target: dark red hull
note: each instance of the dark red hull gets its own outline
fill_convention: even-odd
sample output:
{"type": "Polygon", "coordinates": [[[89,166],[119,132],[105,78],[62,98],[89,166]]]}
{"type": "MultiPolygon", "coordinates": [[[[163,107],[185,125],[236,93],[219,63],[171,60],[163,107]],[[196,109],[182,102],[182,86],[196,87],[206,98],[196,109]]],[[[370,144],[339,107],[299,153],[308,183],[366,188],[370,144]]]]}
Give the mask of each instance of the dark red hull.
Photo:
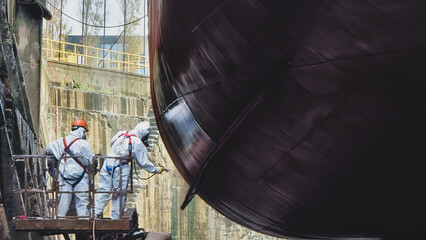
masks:
{"type": "Polygon", "coordinates": [[[184,205],[196,194],[218,211],[239,224],[266,234],[282,237],[311,238],[350,237],[373,237],[402,239],[410,237],[424,237],[426,220],[424,189],[426,180],[426,1],[420,0],[357,1],[281,0],[151,0],[149,5],[151,84],[152,101],[161,136],[176,166],[191,187],[184,205]]]}

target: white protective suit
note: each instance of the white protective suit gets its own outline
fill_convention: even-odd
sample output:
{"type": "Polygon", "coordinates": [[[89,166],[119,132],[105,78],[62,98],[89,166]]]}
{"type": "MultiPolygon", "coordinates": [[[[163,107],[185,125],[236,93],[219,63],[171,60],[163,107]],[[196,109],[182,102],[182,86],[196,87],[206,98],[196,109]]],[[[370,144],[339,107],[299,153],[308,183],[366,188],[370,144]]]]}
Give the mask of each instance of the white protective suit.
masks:
{"type": "MultiPolygon", "coordinates": [[[[127,133],[130,135],[136,135],[131,137],[131,152],[130,156],[135,158],[138,165],[147,171],[153,173],[160,172],[159,167],[155,167],[148,159],[148,155],[147,150],[141,139],[152,131],[149,122],[141,122],[132,130],[127,133]]],[[[100,171],[98,186],[98,191],[119,191],[120,187],[120,164],[118,159],[114,158],[106,158],[106,159],[100,171]]],[[[108,157],[120,156],[124,157],[129,156],[129,138],[124,135],[127,131],[119,131],[111,140],[111,149],[108,157]]],[[[102,215],[104,209],[108,202],[110,194],[108,193],[104,194],[100,193],[95,195],[95,216],[99,216],[102,215]]],[[[121,187],[122,191],[126,191],[129,180],[130,168],[128,164],[124,163],[121,168],[122,176],[122,183],[121,187]]],[[[120,214],[119,197],[117,197],[112,199],[112,208],[111,219],[119,219],[120,214]]],[[[126,201],[126,194],[123,194],[121,198],[122,205],[121,212],[123,212],[126,201]]]]}
{"type": "MultiPolygon", "coordinates": [[[[45,149],[45,154],[53,154],[59,161],[59,174],[58,178],[59,184],[59,191],[88,191],[89,187],[88,182],[89,182],[87,173],[84,170],[73,158],[60,158],[65,151],[65,148],[63,138],[50,142],[45,149]]],[[[69,145],[75,138],[81,138],[74,142],[69,148],[70,154],[77,156],[84,156],[77,158],[83,165],[87,166],[92,163],[93,151],[89,143],[85,140],[81,139],[86,131],[83,127],[80,127],[75,130],[70,132],[69,135],[65,137],[66,144],[69,145]]],[[[76,210],[78,216],[89,216],[89,212],[87,207],[89,202],[89,193],[75,193],[76,210]]],[[[72,193],[63,193],[59,195],[58,216],[66,216],[72,197],[72,193]]]]}

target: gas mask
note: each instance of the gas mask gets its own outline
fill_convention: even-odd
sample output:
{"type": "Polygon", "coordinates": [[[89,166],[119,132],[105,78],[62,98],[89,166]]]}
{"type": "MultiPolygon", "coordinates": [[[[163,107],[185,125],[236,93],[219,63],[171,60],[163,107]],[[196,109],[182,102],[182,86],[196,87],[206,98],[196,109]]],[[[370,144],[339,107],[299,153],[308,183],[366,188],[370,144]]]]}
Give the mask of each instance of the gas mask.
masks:
{"type": "Polygon", "coordinates": [[[83,132],[83,136],[82,134],[81,139],[86,140],[87,138],[86,134],[88,131],[83,127],[77,126],[73,126],[72,129],[72,131],[74,131],[78,130],[79,132],[83,132]]]}
{"type": "Polygon", "coordinates": [[[145,146],[145,147],[149,147],[149,141],[148,143],[149,134],[148,134],[144,136],[141,140],[145,146]]]}

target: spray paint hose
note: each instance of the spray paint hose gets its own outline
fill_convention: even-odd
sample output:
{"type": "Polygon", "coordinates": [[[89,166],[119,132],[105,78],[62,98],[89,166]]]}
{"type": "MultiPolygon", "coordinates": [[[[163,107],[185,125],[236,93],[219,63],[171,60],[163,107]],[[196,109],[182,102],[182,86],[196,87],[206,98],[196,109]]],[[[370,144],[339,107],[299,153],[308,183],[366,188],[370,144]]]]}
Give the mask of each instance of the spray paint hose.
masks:
{"type": "MultiPolygon", "coordinates": [[[[147,180],[151,178],[155,175],[159,173],[155,173],[157,172],[151,174],[149,177],[145,178],[139,176],[137,172],[136,167],[133,168],[133,169],[137,178],[140,180],[147,180]]],[[[134,158],[132,159],[133,163],[132,161],[133,166],[137,166],[135,164],[135,160],[134,158]]],[[[167,172],[170,170],[168,169],[167,169],[160,165],[160,167],[163,167],[165,172],[167,172]]]]}

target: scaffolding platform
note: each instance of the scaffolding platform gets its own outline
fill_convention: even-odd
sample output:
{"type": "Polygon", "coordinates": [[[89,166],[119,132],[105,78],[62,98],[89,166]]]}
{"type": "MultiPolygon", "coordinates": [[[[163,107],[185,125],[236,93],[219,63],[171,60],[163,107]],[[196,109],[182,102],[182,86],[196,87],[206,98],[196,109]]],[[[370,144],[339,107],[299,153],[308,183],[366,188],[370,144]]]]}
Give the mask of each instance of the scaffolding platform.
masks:
{"type": "Polygon", "coordinates": [[[126,210],[121,219],[116,220],[112,220],[108,218],[103,218],[97,219],[91,218],[81,219],[83,218],[73,219],[68,218],[60,219],[50,219],[36,218],[20,219],[15,217],[13,220],[15,230],[38,232],[43,235],[85,232],[92,232],[94,227],[96,232],[133,232],[137,227],[137,213],[135,208],[131,208],[126,210]]]}
{"type": "MultiPolygon", "coordinates": [[[[18,231],[37,232],[43,236],[62,234],[66,240],[70,239],[69,234],[75,234],[76,240],[86,240],[90,239],[101,240],[107,239],[114,240],[172,240],[171,235],[167,233],[146,231],[142,228],[138,228],[138,215],[135,208],[129,208],[124,211],[119,213],[118,219],[102,218],[95,218],[94,211],[94,204],[95,194],[107,194],[120,199],[124,195],[133,194],[133,179],[132,175],[133,165],[133,159],[128,157],[110,157],[97,155],[93,156],[92,163],[87,167],[88,183],[88,189],[79,191],[62,191],[58,180],[59,172],[57,166],[57,162],[70,157],[77,158],[82,156],[64,156],[59,160],[55,161],[52,156],[44,155],[12,155],[13,163],[12,167],[13,181],[13,192],[19,194],[24,211],[22,215],[13,218],[14,229],[18,231]],[[102,166],[102,161],[106,158],[116,158],[119,162],[120,166],[125,162],[130,165],[130,176],[129,178],[130,190],[122,190],[122,174],[119,170],[120,177],[119,188],[108,191],[99,191],[95,189],[95,181],[94,177],[98,168],[98,163],[102,166]],[[76,216],[75,209],[71,210],[72,204],[66,216],[58,216],[58,207],[61,194],[74,194],[76,193],[83,193],[87,194],[88,200],[88,216],[76,216]]],[[[119,209],[122,209],[122,201],[119,201],[119,209]]]]}

